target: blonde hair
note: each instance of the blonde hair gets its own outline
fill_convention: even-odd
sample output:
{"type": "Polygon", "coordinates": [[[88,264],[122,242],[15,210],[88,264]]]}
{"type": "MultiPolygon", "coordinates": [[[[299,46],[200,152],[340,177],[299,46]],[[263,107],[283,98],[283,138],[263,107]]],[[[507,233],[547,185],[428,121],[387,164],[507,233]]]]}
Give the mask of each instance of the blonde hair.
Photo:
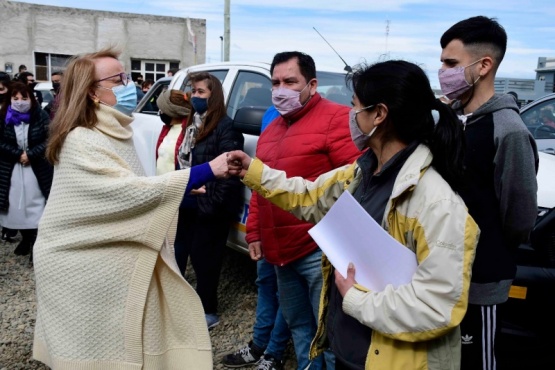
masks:
{"type": "Polygon", "coordinates": [[[77,56],[71,59],[64,74],[64,82],[61,87],[59,105],[54,119],[50,126],[50,130],[49,139],[46,151],[46,158],[53,164],[58,163],[61,150],[64,142],[67,136],[74,128],[78,127],[93,128],[97,123],[96,111],[98,102],[93,101],[89,95],[95,84],[95,60],[106,57],[111,58],[118,59],[121,52],[112,47],[108,47],[97,52],[77,56]]]}

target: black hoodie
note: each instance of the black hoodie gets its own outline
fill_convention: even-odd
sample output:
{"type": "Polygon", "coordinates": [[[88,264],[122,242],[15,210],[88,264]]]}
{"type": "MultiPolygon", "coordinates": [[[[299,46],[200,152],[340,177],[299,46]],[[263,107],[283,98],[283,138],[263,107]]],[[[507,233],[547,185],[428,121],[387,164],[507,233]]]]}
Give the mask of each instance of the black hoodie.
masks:
{"type": "MultiPolygon", "coordinates": [[[[469,298],[470,304],[489,305],[504,303],[508,298],[508,293],[516,272],[516,250],[519,245],[527,241],[537,216],[537,188],[536,175],[538,167],[538,157],[536,143],[520,117],[518,108],[512,95],[496,95],[466,118],[465,127],[466,146],[465,165],[465,185],[460,194],[481,231],[480,237],[474,262],[469,298]]],[[[453,104],[454,110],[460,110],[460,101],[453,104]]]]}

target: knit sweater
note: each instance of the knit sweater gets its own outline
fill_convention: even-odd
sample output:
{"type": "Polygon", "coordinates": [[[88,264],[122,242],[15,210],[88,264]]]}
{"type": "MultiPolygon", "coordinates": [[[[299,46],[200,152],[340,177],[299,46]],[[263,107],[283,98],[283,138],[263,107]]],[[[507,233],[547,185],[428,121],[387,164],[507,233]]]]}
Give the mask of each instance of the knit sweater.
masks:
{"type": "Polygon", "coordinates": [[[193,288],[181,277],[168,238],[176,234],[172,226],[189,177],[189,170],[175,171],[157,177],[143,177],[140,163],[133,146],[130,118],[109,107],[101,106],[97,109],[98,123],[94,129],[76,128],[66,137],[55,172],[50,198],[39,226],[39,235],[33,251],[38,302],[33,357],[56,370],[71,370],[212,369],[211,346],[201,303],[193,288]]]}

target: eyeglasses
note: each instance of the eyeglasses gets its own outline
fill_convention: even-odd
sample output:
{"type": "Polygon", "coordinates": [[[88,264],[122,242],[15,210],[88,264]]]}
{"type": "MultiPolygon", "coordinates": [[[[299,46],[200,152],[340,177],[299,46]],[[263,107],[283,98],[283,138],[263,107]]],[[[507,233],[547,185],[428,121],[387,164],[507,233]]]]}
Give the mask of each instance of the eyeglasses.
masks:
{"type": "Polygon", "coordinates": [[[361,108],[362,109],[356,110],[354,111],[355,115],[356,115],[361,112],[365,110],[373,108],[376,105],[369,105],[369,106],[361,108]]]}
{"type": "Polygon", "coordinates": [[[120,81],[123,86],[127,86],[128,83],[130,79],[128,75],[124,72],[122,72],[96,81],[94,82],[99,82],[111,79],[115,77],[120,77],[120,81]]]}

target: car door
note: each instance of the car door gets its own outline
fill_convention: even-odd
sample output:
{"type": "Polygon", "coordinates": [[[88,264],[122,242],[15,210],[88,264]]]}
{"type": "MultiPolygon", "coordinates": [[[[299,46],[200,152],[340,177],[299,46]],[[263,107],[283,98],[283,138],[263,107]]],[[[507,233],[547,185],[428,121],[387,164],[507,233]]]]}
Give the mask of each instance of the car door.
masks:
{"type": "Polygon", "coordinates": [[[529,104],[521,109],[521,116],[525,124],[536,140],[538,150],[546,152],[551,154],[555,154],[555,94],[551,94],[529,104]]]}
{"type": "MultiPolygon", "coordinates": [[[[226,101],[227,105],[227,113],[229,117],[234,118],[239,109],[245,107],[256,107],[266,109],[272,104],[271,97],[271,82],[268,70],[250,67],[236,69],[233,78],[233,82],[226,101]]],[[[231,247],[242,252],[248,252],[248,246],[245,241],[246,223],[248,215],[251,192],[252,191],[245,186],[242,193],[243,197],[243,207],[235,222],[233,224],[229,234],[227,244],[231,247]]],[[[245,140],[244,147],[244,151],[254,157],[258,135],[243,133],[245,140]]]]}

